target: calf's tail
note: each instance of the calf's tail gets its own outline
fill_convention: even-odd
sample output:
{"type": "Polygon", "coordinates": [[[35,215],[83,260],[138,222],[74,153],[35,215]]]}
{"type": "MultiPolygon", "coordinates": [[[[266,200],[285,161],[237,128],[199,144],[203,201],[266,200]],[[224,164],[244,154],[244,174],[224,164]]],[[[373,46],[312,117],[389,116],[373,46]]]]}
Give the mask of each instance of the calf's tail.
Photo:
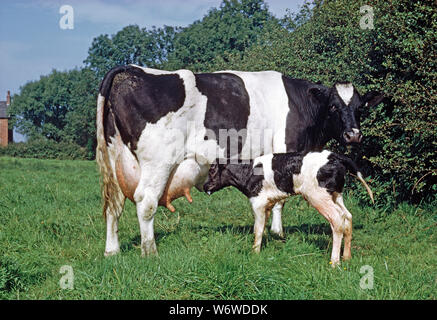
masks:
{"type": "Polygon", "coordinates": [[[345,156],[337,154],[338,157],[343,164],[350,173],[357,177],[357,178],[364,186],[366,190],[369,195],[372,202],[373,205],[374,203],[374,198],[372,190],[370,188],[364,179],[362,175],[354,161],[353,161],[349,158],[345,156]]]}

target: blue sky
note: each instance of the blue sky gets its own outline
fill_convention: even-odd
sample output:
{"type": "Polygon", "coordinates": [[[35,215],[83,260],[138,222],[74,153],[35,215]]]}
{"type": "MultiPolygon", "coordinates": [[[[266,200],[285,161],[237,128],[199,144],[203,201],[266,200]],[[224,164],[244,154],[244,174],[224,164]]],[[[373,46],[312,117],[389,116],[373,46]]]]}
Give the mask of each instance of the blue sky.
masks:
{"type": "MultiPolygon", "coordinates": [[[[66,70],[82,66],[93,38],[101,34],[114,34],[126,25],[133,24],[145,27],[169,25],[186,26],[193,22],[202,18],[210,8],[219,6],[222,0],[126,0],[122,1],[108,0],[15,0],[9,0],[0,2],[0,100],[5,100],[6,91],[10,90],[12,94],[19,93],[19,87],[32,80],[37,80],[42,75],[50,73],[52,69],[66,70]],[[59,21],[63,15],[59,12],[61,5],[70,5],[74,10],[74,30],[64,30],[60,28],[59,21]]],[[[305,0],[266,0],[271,12],[281,18],[288,8],[292,11],[296,11],[305,0]]]]}

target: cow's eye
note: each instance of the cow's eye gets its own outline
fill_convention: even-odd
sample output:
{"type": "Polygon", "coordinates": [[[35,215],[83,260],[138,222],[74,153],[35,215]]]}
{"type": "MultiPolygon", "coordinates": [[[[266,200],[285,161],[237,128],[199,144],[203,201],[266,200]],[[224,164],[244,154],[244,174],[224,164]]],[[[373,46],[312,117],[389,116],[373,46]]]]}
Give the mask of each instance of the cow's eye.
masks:
{"type": "Polygon", "coordinates": [[[335,105],[332,105],[330,108],[330,112],[335,112],[337,109],[335,105]]]}

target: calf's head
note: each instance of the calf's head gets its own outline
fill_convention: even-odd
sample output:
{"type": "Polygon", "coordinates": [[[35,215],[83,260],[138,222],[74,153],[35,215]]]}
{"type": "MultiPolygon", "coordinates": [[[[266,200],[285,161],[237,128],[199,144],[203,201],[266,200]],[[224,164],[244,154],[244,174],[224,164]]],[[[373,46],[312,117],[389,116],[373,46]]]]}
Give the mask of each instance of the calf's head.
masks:
{"type": "Polygon", "coordinates": [[[210,168],[208,175],[208,177],[204,185],[203,186],[203,190],[209,195],[227,186],[229,186],[229,179],[227,170],[225,165],[221,165],[217,163],[213,163],[210,168]]]}
{"type": "Polygon", "coordinates": [[[319,104],[327,108],[327,115],[324,129],[327,136],[336,140],[345,145],[355,143],[360,143],[362,139],[362,134],[360,130],[360,115],[362,108],[370,108],[379,104],[384,98],[383,94],[373,91],[361,96],[351,83],[341,82],[337,82],[332,88],[328,88],[320,86],[316,87],[310,89],[310,93],[317,100],[319,104]]]}

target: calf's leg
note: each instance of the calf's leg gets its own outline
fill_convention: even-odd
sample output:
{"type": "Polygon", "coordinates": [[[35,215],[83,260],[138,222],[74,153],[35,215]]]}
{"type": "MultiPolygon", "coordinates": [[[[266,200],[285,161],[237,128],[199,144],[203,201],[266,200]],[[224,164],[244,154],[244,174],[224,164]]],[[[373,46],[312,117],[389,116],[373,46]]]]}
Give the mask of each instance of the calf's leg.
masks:
{"type": "Polygon", "coordinates": [[[340,194],[336,197],[335,201],[342,211],[344,219],[344,243],[343,260],[349,260],[351,257],[351,251],[352,229],[352,215],[345,206],[343,201],[342,194],[340,194]]]}
{"type": "Polygon", "coordinates": [[[306,197],[312,206],[321,214],[327,219],[330,224],[333,235],[333,243],[331,256],[331,260],[332,268],[339,264],[340,260],[340,256],[341,246],[343,235],[343,219],[341,215],[338,211],[334,202],[331,195],[324,188],[318,188],[320,189],[310,195],[306,195],[306,197]]]}

